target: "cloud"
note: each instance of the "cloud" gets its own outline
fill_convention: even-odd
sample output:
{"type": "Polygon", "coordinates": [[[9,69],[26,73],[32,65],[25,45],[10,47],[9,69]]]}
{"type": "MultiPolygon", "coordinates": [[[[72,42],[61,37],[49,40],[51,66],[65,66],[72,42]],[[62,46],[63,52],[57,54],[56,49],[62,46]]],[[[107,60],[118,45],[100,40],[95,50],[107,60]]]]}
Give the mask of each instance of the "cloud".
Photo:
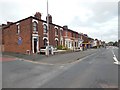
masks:
{"type": "Polygon", "coordinates": [[[85,33],[94,38],[102,39],[108,41],[117,41],[118,37],[118,9],[117,5],[118,6],[117,2],[97,2],[93,3],[93,2],[91,3],[87,3],[83,6],[81,6],[87,9],[87,11],[91,11],[83,14],[84,13],[81,13],[85,16],[88,15],[87,18],[82,20],[79,14],[75,14],[79,16],[76,16],[74,17],[70,24],[71,28],[73,28],[73,30],[77,30],[76,31],[85,33]],[[84,20],[86,21],[83,21],[84,20]]]}
{"type": "MultiPolygon", "coordinates": [[[[52,15],[53,19],[53,23],[63,26],[64,25],[68,25],[69,28],[76,31],[85,33],[94,38],[102,39],[101,38],[101,37],[107,41],[113,40],[113,41],[117,40],[118,20],[118,0],[78,0],[48,0],[49,1],[49,13],[52,15]]],[[[12,21],[14,22],[22,19],[35,14],[35,12],[39,12],[38,11],[42,13],[42,18],[44,21],[47,14],[47,11],[46,0],[0,0],[0,22],[1,20],[0,24],[5,23],[7,22],[5,21],[12,21]]]]}

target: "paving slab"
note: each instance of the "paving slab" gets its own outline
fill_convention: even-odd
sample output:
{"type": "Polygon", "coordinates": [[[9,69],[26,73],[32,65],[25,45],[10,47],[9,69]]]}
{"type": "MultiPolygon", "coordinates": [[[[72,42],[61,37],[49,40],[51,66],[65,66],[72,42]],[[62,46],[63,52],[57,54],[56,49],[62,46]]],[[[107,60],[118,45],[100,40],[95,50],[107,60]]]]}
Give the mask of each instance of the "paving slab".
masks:
{"type": "Polygon", "coordinates": [[[39,54],[34,54],[30,55],[15,53],[3,53],[3,56],[7,55],[11,55],[9,56],[20,58],[22,61],[22,59],[25,60],[29,60],[35,62],[41,63],[52,64],[56,64],[54,65],[59,64],[66,64],[71,63],[80,59],[91,54],[95,53],[100,49],[88,49],[88,50],[76,52],[70,52],[62,54],[59,54],[47,56],[39,54]]]}

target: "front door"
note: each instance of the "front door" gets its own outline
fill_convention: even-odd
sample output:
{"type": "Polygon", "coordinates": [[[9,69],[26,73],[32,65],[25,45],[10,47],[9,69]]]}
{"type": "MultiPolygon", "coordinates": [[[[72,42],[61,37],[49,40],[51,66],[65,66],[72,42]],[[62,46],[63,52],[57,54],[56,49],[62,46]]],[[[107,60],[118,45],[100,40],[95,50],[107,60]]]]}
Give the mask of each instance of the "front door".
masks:
{"type": "Polygon", "coordinates": [[[34,53],[38,52],[37,51],[37,38],[34,38],[34,53]]]}

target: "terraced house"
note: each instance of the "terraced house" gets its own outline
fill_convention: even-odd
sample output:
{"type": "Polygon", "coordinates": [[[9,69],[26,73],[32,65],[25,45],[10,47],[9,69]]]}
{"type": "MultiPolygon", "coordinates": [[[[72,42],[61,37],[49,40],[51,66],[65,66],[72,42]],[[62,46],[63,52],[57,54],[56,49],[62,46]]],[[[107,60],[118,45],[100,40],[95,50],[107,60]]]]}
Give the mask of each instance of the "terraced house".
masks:
{"type": "MultiPolygon", "coordinates": [[[[37,12],[36,13],[33,18],[33,16],[31,16],[29,17],[13,23],[14,22],[8,22],[7,25],[4,25],[3,30],[3,34],[4,50],[6,52],[12,52],[25,53],[29,52],[31,53],[35,53],[39,52],[41,47],[46,46],[47,46],[49,39],[49,45],[51,45],[55,47],[60,46],[60,45],[68,48],[72,50],[74,50],[80,48],[82,39],[83,36],[79,33],[72,30],[68,29],[68,26],[60,26],[52,23],[52,17],[53,16],[49,15],[49,34],[47,28],[47,23],[46,21],[41,19],[41,13],[37,12]]],[[[46,19],[47,21],[47,18],[46,19]]]]}

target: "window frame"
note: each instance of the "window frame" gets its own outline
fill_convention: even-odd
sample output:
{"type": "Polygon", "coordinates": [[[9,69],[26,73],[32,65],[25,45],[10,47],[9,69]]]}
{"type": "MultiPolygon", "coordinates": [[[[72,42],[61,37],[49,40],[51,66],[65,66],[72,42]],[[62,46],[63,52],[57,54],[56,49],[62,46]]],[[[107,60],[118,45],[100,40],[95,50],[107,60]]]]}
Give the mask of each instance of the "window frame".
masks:
{"type": "Polygon", "coordinates": [[[66,30],[66,38],[68,35],[68,30],[66,30]]]}
{"type": "Polygon", "coordinates": [[[17,24],[17,33],[19,36],[20,32],[20,24],[17,24]]]}
{"type": "Polygon", "coordinates": [[[55,28],[55,36],[58,36],[59,33],[58,28],[55,28]]]}
{"type": "Polygon", "coordinates": [[[38,32],[38,24],[35,20],[33,23],[33,27],[31,28],[33,28],[33,32],[38,32]]]}
{"type": "Polygon", "coordinates": [[[48,32],[47,27],[47,25],[45,23],[43,26],[44,31],[43,29],[43,33],[47,33],[48,32]]]}
{"type": "Polygon", "coordinates": [[[45,48],[47,45],[48,40],[46,39],[44,39],[43,41],[44,43],[45,48]]]}

